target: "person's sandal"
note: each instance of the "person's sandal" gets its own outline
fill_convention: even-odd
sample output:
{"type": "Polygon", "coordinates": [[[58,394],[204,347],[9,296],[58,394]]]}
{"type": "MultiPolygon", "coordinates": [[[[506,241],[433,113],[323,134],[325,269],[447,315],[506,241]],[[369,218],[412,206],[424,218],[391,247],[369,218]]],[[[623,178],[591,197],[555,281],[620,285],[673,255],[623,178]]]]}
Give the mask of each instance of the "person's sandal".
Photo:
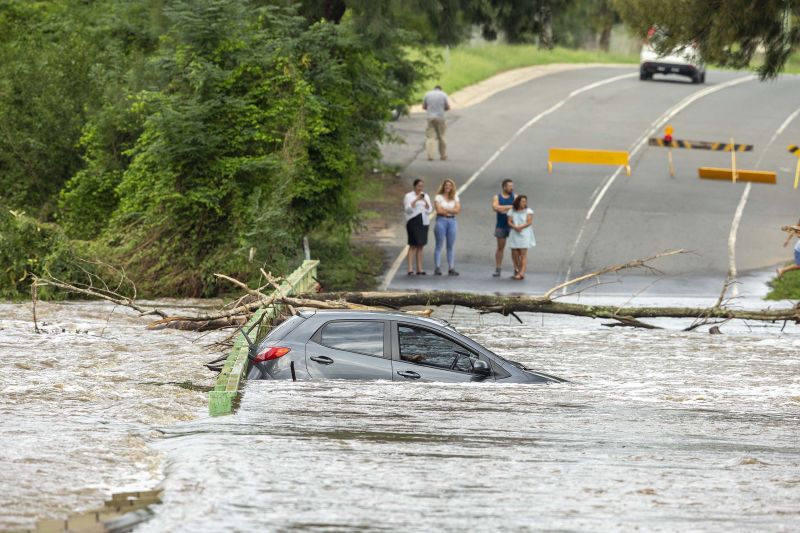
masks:
{"type": "Polygon", "coordinates": [[[407,274],[409,276],[413,276],[414,274],[414,272],[412,271],[408,271],[407,274]]]}
{"type": "Polygon", "coordinates": [[[421,272],[417,272],[417,276],[423,276],[428,274],[424,271],[419,271],[421,272]]]}

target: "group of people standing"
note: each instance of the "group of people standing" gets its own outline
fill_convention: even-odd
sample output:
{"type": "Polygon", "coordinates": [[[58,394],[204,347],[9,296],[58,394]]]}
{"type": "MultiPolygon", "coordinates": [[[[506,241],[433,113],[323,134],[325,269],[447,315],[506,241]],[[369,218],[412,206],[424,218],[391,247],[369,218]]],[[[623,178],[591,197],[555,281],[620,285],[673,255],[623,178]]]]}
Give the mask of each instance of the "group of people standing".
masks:
{"type": "MultiPolygon", "coordinates": [[[[423,265],[423,248],[427,245],[430,222],[435,215],[434,234],[435,238],[434,261],[435,266],[434,275],[442,275],[441,262],[442,248],[446,247],[448,275],[453,276],[460,275],[455,269],[455,244],[458,228],[456,217],[461,213],[461,206],[454,181],[446,178],[439,187],[433,201],[424,190],[424,182],[417,178],[413,183],[413,189],[404,196],[404,208],[408,240],[407,275],[426,275],[423,265]]],[[[534,211],[528,207],[526,195],[515,195],[513,180],[507,179],[502,182],[501,192],[492,198],[492,208],[496,213],[495,235],[497,242],[494,277],[500,277],[506,244],[511,250],[514,273],[511,279],[520,280],[525,278],[528,250],[536,244],[532,225],[534,211]]]]}
{"type": "MultiPolygon", "coordinates": [[[[448,276],[459,276],[455,268],[455,244],[458,228],[456,217],[461,213],[461,206],[453,179],[445,179],[439,187],[433,201],[424,190],[424,182],[417,178],[413,183],[413,190],[404,196],[404,209],[407,227],[409,251],[407,257],[408,275],[426,275],[423,265],[423,248],[427,244],[430,221],[435,216],[434,234],[435,238],[434,262],[435,266],[434,275],[442,275],[441,262],[442,248],[446,246],[448,276]]],[[[495,236],[497,240],[494,277],[500,277],[505,248],[507,244],[511,249],[514,272],[512,279],[521,280],[525,278],[528,249],[536,245],[532,226],[533,210],[529,208],[526,195],[515,195],[513,181],[508,178],[502,182],[501,192],[492,198],[492,208],[496,213],[495,236]]],[[[427,112],[426,153],[429,161],[433,161],[437,146],[441,160],[447,160],[445,136],[446,126],[444,113],[451,108],[447,95],[438,85],[424,96],[422,107],[427,112]]]]}

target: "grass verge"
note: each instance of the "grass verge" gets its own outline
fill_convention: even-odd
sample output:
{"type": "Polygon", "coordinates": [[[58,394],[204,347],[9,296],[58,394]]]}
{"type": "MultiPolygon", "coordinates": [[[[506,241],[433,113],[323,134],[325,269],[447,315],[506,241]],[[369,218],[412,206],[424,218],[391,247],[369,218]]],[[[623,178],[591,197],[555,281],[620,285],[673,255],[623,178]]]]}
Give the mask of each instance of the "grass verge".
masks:
{"type": "MultiPolygon", "coordinates": [[[[429,85],[440,84],[446,92],[451,93],[505,71],[528,66],[558,63],[625,63],[636,64],[639,60],[638,55],[611,54],[597,50],[582,50],[557,47],[551,50],[541,50],[533,45],[490,44],[475,46],[461,46],[448,49],[440,47],[429,48],[426,52],[427,56],[435,58],[433,62],[434,74],[415,96],[415,102],[421,99],[425,92],[430,89],[429,85]]],[[[421,58],[421,52],[412,52],[417,58],[421,58]]]]}
{"type": "Polygon", "coordinates": [[[780,278],[773,279],[769,284],[771,288],[770,292],[766,296],[766,300],[800,300],[800,271],[790,271],[780,278]]]}
{"type": "Polygon", "coordinates": [[[783,72],[789,74],[800,74],[800,53],[795,53],[790,56],[786,63],[785,68],[783,72]]]}
{"type": "Polygon", "coordinates": [[[320,230],[311,235],[310,241],[312,257],[320,259],[318,277],[324,291],[358,291],[375,290],[379,283],[379,278],[387,266],[387,258],[380,244],[380,239],[392,234],[392,227],[402,221],[400,205],[402,197],[406,191],[405,182],[391,169],[383,169],[365,173],[359,187],[357,200],[361,217],[356,231],[351,236],[347,228],[341,227],[320,230]]]}

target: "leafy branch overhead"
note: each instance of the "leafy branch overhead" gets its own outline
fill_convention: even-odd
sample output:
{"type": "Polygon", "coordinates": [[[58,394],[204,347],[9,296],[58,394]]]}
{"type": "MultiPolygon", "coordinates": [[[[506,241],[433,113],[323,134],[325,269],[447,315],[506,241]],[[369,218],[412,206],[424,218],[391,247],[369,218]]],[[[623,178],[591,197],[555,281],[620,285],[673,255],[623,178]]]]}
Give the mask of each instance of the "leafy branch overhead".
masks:
{"type": "Polygon", "coordinates": [[[773,78],[781,72],[790,56],[800,43],[800,2],[789,0],[684,0],[678,1],[648,0],[614,0],[614,4],[623,19],[642,38],[646,37],[651,28],[658,28],[656,44],[659,51],[664,52],[692,43],[696,44],[702,56],[708,63],[737,68],[748,68],[754,60],[759,64],[758,70],[761,78],[773,78]]]}

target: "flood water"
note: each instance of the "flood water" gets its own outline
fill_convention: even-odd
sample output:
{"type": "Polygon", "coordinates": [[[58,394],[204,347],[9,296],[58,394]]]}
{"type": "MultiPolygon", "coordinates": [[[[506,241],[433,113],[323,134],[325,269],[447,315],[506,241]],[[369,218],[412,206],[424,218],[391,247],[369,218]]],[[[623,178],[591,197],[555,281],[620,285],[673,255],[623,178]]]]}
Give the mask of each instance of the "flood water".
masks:
{"type": "Polygon", "coordinates": [[[99,508],[113,492],[153,489],[162,479],[162,456],[149,445],[159,436],[152,428],[203,417],[207,410],[207,394],[171,383],[192,382],[198,385],[212,386],[214,375],[201,365],[214,356],[203,346],[213,338],[185,332],[144,330],[147,319],[140,319],[127,310],[104,303],[85,303],[38,304],[37,311],[42,334],[34,334],[30,304],[0,303],[0,464],[0,530],[34,527],[37,519],[66,517],[70,512],[99,508]]]}
{"type": "MultiPolygon", "coordinates": [[[[74,303],[46,305],[39,315],[67,331],[32,335],[29,306],[0,304],[0,358],[3,362],[0,443],[0,528],[30,527],[35,519],[95,506],[113,491],[163,487],[163,503],[154,507],[155,516],[138,531],[303,530],[329,531],[376,530],[645,530],[649,531],[796,530],[800,520],[800,327],[722,325],[725,335],[708,335],[705,328],[692,332],[605,328],[595,320],[527,314],[522,325],[498,316],[479,317],[462,309],[451,318],[457,328],[499,353],[538,369],[571,379],[571,383],[543,386],[532,385],[324,382],[249,382],[236,415],[208,419],[206,394],[162,382],[211,384],[214,376],[200,365],[214,356],[194,332],[145,332],[142,321],[118,310],[106,325],[108,305],[74,303]]],[[[437,313],[450,320],[452,308],[437,313]]]]}

